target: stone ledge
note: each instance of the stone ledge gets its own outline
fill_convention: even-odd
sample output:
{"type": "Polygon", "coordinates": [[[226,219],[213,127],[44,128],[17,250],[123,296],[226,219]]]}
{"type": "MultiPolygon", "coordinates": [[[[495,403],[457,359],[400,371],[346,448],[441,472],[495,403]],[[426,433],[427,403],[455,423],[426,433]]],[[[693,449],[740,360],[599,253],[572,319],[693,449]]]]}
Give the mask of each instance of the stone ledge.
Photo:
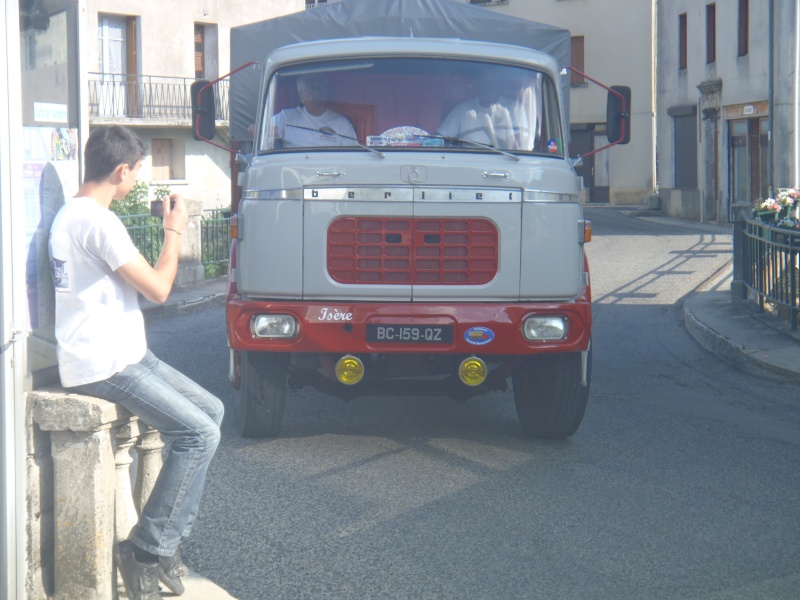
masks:
{"type": "Polygon", "coordinates": [[[61,431],[90,432],[109,427],[113,424],[134,418],[128,411],[112,402],[89,396],[69,392],[61,388],[52,387],[33,391],[28,394],[31,401],[33,419],[43,431],[61,431]]]}

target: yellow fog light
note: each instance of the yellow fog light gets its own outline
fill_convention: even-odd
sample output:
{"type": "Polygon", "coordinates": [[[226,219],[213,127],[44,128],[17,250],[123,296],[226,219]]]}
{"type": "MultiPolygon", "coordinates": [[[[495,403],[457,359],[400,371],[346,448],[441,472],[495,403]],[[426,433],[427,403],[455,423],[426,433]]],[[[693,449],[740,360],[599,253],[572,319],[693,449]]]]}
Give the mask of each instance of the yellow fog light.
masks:
{"type": "Polygon", "coordinates": [[[462,361],[458,370],[459,377],[464,384],[471,386],[477,386],[484,382],[488,374],[488,370],[484,361],[476,357],[471,357],[462,361]]]}
{"type": "Polygon", "coordinates": [[[353,385],[358,383],[363,377],[365,371],[363,363],[358,357],[347,355],[339,359],[336,364],[335,373],[338,380],[345,385],[353,385]]]}

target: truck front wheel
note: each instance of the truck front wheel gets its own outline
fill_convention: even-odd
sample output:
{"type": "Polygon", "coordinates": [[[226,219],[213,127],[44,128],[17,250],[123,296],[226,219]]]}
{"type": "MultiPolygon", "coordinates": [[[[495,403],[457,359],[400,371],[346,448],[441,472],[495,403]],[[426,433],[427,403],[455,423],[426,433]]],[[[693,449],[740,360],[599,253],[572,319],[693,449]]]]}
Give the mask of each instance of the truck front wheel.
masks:
{"type": "Polygon", "coordinates": [[[515,372],[512,378],[514,395],[517,414],[524,433],[529,436],[542,439],[564,439],[575,433],[582,422],[589,396],[591,372],[591,348],[586,355],[586,385],[583,385],[583,353],[548,354],[530,357],[529,361],[515,372]]]}
{"type": "Polygon", "coordinates": [[[285,406],[287,375],[290,357],[285,354],[241,351],[241,384],[239,392],[239,407],[237,417],[237,423],[240,434],[244,437],[276,437],[280,431],[285,406]]]}

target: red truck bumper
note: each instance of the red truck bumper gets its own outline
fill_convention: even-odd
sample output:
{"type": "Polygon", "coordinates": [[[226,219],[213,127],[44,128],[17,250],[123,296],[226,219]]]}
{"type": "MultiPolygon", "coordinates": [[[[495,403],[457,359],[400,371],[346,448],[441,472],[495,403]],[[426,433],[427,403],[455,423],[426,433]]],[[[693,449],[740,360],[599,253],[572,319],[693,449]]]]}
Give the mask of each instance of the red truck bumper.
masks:
{"type": "Polygon", "coordinates": [[[317,353],[412,353],[505,355],[525,355],[548,352],[574,352],[587,350],[590,342],[592,321],[590,301],[586,297],[570,303],[469,303],[449,304],[427,303],[285,302],[241,300],[234,296],[228,299],[226,313],[229,344],[233,350],[317,353]],[[252,318],[262,314],[291,315],[299,325],[298,335],[292,339],[255,337],[252,330],[252,318]],[[523,322],[532,315],[563,317],[568,324],[564,339],[550,341],[532,341],[523,337],[523,322]]]}

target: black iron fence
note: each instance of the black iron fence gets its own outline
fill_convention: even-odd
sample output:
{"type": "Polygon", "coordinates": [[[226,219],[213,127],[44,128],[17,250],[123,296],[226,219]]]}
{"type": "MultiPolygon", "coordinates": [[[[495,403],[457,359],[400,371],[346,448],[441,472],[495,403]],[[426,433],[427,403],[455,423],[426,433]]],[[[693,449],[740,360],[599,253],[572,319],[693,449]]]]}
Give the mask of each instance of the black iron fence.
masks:
{"type": "Polygon", "coordinates": [[[229,258],[230,236],[230,209],[215,209],[205,211],[200,222],[201,228],[201,261],[203,265],[217,264],[227,262],[229,258]]]}
{"type": "Polygon", "coordinates": [[[147,215],[124,215],[119,217],[122,222],[125,226],[135,245],[148,262],[149,264],[154,265],[160,253],[163,243],[163,232],[161,219],[147,215]]]}
{"type": "MultiPolygon", "coordinates": [[[[188,78],[100,73],[89,73],[89,108],[91,116],[138,118],[152,118],[190,120],[192,116],[190,87],[194,80],[188,78]]],[[[216,120],[229,121],[228,99],[229,80],[223,80],[215,84],[213,88],[216,104],[216,120]]]]}
{"type": "Polygon", "coordinates": [[[772,226],[756,220],[745,219],[744,224],[742,256],[742,275],[744,285],[756,294],[759,304],[763,308],[766,301],[789,311],[792,330],[797,330],[800,311],[800,271],[798,261],[800,254],[800,230],[785,229],[772,226]]]}
{"type": "MultiPolygon", "coordinates": [[[[216,264],[216,268],[209,270],[212,276],[223,273],[228,260],[230,233],[230,209],[214,209],[205,212],[200,220],[200,262],[205,268],[216,264]]],[[[161,219],[145,215],[125,215],[119,217],[129,233],[135,245],[150,264],[154,266],[163,245],[163,232],[161,219]]]]}

